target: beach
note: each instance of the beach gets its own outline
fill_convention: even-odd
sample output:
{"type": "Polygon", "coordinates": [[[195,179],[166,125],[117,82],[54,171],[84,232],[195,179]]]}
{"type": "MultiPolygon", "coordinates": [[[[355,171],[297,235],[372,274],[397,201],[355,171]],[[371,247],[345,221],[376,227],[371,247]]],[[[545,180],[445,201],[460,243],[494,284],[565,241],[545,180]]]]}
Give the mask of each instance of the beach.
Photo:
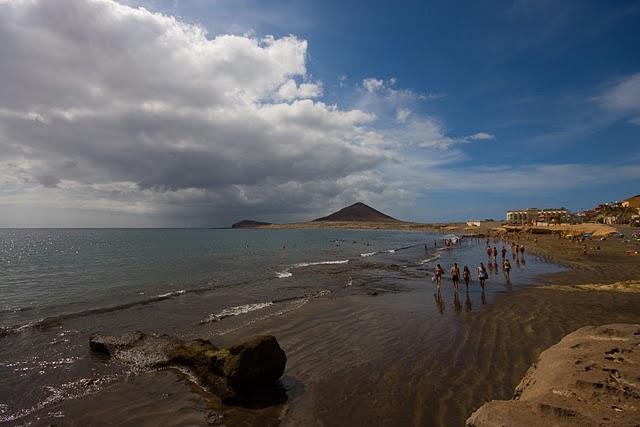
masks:
{"type": "MultiPolygon", "coordinates": [[[[336,327],[347,336],[325,351],[324,365],[311,343],[293,341],[290,347],[301,350],[292,354],[289,370],[294,375],[311,375],[316,379],[305,387],[306,397],[293,398],[283,424],[314,425],[463,425],[466,418],[483,403],[495,399],[510,399],[522,377],[541,352],[567,334],[583,326],[610,323],[638,323],[640,319],[640,295],[607,290],[599,291],[585,288],[572,292],[559,288],[591,283],[607,283],[640,277],[640,262],[625,252],[628,247],[620,238],[599,242],[600,251],[583,256],[575,244],[549,236],[536,236],[537,242],[520,239],[529,249],[569,266],[569,270],[542,276],[538,286],[498,295],[486,310],[468,312],[455,326],[444,331],[438,329],[438,320],[420,316],[420,303],[415,302],[412,310],[403,309],[390,313],[392,307],[407,307],[391,295],[383,302],[371,303],[360,299],[317,302],[308,316],[317,322],[315,328],[309,327],[306,313],[292,313],[286,328],[270,325],[255,326],[250,333],[273,333],[287,342],[287,336],[299,336],[294,330],[302,328],[309,332],[302,335],[326,342],[336,327]],[[366,362],[348,368],[344,360],[355,349],[365,349],[364,354],[375,351],[376,357],[366,356],[366,362]],[[316,367],[311,373],[303,367],[308,365],[316,367]]],[[[227,336],[232,342],[236,336],[227,336]]]]}
{"type": "MultiPolygon", "coordinates": [[[[483,299],[474,273],[468,294],[463,283],[457,296],[447,278],[443,283],[441,304],[434,298],[435,288],[430,276],[434,262],[441,261],[446,271],[453,260],[469,263],[473,271],[477,261],[484,258],[485,238],[468,238],[460,247],[433,249],[424,257],[422,243],[399,252],[379,251],[377,256],[364,252],[354,261],[305,267],[291,272],[302,283],[324,277],[335,278],[340,287],[296,307],[266,306],[199,326],[164,328],[146,326],[147,330],[184,336],[209,338],[218,346],[230,346],[258,334],[273,334],[287,354],[288,361],[282,383],[289,399],[283,404],[261,407],[226,406],[179,371],[132,372],[72,399],[62,399],[32,413],[24,419],[45,425],[50,422],[71,425],[132,423],[151,426],[171,415],[171,425],[400,425],[463,425],[466,418],[483,403],[495,399],[509,399],[523,375],[544,349],[559,341],[566,334],[582,326],[640,321],[640,293],[618,291],[634,287],[625,283],[595,291],[593,287],[640,278],[637,257],[626,252],[630,244],[617,237],[588,243],[601,247],[583,255],[581,245],[549,235],[526,235],[514,236],[526,248],[524,265],[515,262],[510,284],[505,281],[500,271],[490,275],[486,295],[483,299]],[[419,261],[408,267],[410,258],[419,261]]],[[[134,323],[135,316],[114,331],[145,329],[144,323],[134,323]]],[[[166,307],[165,312],[187,316],[175,305],[166,307]]],[[[97,361],[103,369],[117,371],[111,362],[97,361]]],[[[171,300],[187,305],[184,294],[171,300]]],[[[88,348],[78,349],[87,364],[88,348]]],[[[204,304],[212,300],[198,298],[194,304],[204,304]]]]}

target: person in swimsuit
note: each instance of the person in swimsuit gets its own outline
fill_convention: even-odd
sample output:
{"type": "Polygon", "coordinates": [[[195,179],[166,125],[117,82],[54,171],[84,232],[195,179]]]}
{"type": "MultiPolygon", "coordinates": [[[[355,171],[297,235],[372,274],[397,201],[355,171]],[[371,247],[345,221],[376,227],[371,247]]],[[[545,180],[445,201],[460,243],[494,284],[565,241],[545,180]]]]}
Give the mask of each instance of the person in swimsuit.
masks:
{"type": "Polygon", "coordinates": [[[488,277],[488,274],[486,269],[483,263],[481,262],[478,268],[478,278],[482,289],[484,292],[485,282],[488,277]]]}
{"type": "Polygon", "coordinates": [[[497,257],[498,251],[496,247],[494,246],[492,250],[493,258],[496,259],[497,259],[497,257]]]}
{"type": "Polygon", "coordinates": [[[509,275],[511,267],[511,265],[508,259],[505,259],[503,263],[503,266],[504,274],[507,280],[508,281],[510,277],[509,275]]]}
{"type": "Polygon", "coordinates": [[[451,272],[454,289],[457,291],[458,290],[459,280],[460,271],[458,266],[455,262],[452,268],[451,267],[451,272]]]}
{"type": "Polygon", "coordinates": [[[489,247],[488,245],[486,250],[489,260],[492,256],[492,250],[490,246],[489,247]]]}
{"type": "Polygon", "coordinates": [[[503,259],[505,258],[507,251],[507,249],[503,246],[501,250],[501,254],[503,259]]]}
{"type": "Polygon", "coordinates": [[[444,271],[439,263],[437,265],[434,271],[435,278],[436,284],[438,289],[440,289],[441,282],[442,278],[442,275],[444,271]]]}
{"type": "Polygon", "coordinates": [[[463,269],[463,278],[465,282],[467,290],[468,290],[470,279],[470,272],[469,268],[465,265],[463,269]]]}

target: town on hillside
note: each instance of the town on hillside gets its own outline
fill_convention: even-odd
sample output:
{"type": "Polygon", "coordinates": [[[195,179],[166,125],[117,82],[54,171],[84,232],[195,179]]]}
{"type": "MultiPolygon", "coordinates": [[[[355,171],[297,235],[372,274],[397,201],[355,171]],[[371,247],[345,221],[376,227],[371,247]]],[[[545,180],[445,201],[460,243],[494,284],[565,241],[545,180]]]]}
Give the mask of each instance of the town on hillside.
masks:
{"type": "Polygon", "coordinates": [[[582,223],[597,223],[611,225],[615,224],[620,225],[626,224],[637,227],[640,226],[640,194],[624,200],[599,204],[591,209],[580,211],[574,213],[563,207],[559,208],[548,208],[544,209],[534,208],[530,208],[519,210],[510,210],[506,212],[506,220],[508,224],[517,225],[577,224],[582,223]]]}

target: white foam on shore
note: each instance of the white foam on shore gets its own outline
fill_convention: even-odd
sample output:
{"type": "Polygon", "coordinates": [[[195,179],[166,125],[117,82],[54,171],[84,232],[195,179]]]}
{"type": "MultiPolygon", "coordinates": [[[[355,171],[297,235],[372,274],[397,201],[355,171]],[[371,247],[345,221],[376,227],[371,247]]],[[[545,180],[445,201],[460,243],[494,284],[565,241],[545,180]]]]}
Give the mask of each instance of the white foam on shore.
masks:
{"type": "Polygon", "coordinates": [[[434,256],[423,260],[420,263],[421,265],[429,263],[434,261],[440,258],[440,254],[438,254],[434,256]]]}
{"type": "Polygon", "coordinates": [[[385,252],[389,253],[394,253],[397,251],[394,249],[390,249],[385,252]]]}
{"type": "Polygon", "coordinates": [[[372,256],[377,254],[377,252],[372,252],[368,253],[363,253],[359,255],[362,257],[367,257],[372,256]]]}
{"type": "Polygon", "coordinates": [[[291,268],[301,268],[311,266],[324,265],[328,265],[345,264],[349,262],[348,258],[347,260],[324,261],[310,262],[306,263],[306,262],[296,264],[291,268]]]}
{"type": "Polygon", "coordinates": [[[276,277],[279,278],[287,278],[293,276],[291,275],[293,274],[288,271],[284,271],[282,272],[276,272],[276,277]]]}
{"type": "Polygon", "coordinates": [[[288,269],[281,272],[276,272],[276,278],[287,278],[292,276],[291,269],[303,268],[305,267],[321,265],[328,265],[345,264],[349,262],[349,260],[337,260],[333,261],[328,261],[306,262],[298,263],[294,265],[288,269]]]}
{"type": "Polygon", "coordinates": [[[218,313],[212,314],[204,320],[198,323],[202,324],[214,322],[217,322],[225,318],[249,313],[250,312],[266,308],[274,304],[271,302],[262,302],[260,303],[256,303],[248,304],[226,308],[218,313]]]}
{"type": "Polygon", "coordinates": [[[186,290],[177,290],[179,291],[174,291],[157,295],[156,298],[169,298],[174,296],[178,296],[186,293],[186,290]]]}

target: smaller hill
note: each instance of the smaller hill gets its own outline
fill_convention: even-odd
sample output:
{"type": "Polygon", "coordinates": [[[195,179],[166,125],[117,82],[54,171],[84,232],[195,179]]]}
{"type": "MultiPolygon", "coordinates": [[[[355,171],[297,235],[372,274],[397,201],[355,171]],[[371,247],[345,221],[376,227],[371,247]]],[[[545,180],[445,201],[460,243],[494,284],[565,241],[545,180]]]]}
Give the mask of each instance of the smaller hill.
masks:
{"type": "Polygon", "coordinates": [[[400,222],[400,221],[373,208],[361,202],[353,204],[327,216],[313,220],[312,222],[400,222]]]}
{"type": "Polygon", "coordinates": [[[251,220],[242,220],[232,225],[232,228],[254,228],[258,227],[271,225],[271,223],[257,221],[251,220]]]}

